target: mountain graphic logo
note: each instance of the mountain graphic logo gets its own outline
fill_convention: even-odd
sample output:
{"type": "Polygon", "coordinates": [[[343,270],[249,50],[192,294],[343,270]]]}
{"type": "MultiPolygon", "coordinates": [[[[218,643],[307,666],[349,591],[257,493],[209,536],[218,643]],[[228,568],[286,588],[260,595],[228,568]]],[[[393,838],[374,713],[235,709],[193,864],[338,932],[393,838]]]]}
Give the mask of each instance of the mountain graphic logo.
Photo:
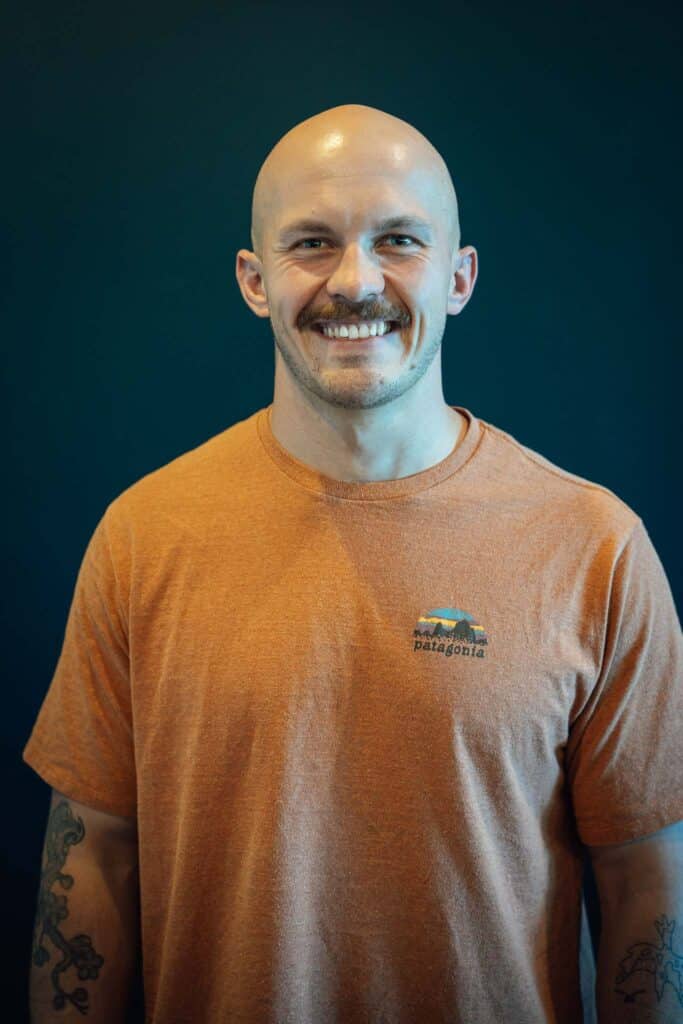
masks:
{"type": "Polygon", "coordinates": [[[487,634],[483,626],[477,622],[472,614],[459,608],[443,607],[429,610],[419,617],[413,633],[415,651],[440,653],[448,657],[457,655],[481,658],[485,656],[485,649],[489,642],[487,634]]]}

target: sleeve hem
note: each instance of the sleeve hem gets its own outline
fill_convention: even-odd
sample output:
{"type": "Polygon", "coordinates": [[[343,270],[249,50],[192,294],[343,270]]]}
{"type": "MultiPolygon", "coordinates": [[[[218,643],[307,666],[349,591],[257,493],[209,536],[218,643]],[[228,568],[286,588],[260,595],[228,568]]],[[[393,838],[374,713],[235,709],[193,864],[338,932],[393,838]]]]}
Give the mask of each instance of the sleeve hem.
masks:
{"type": "Polygon", "coordinates": [[[678,804],[648,816],[631,819],[620,823],[577,824],[580,841],[587,846],[597,846],[615,844],[641,838],[683,820],[683,804],[678,804]]]}
{"type": "Polygon", "coordinates": [[[66,772],[43,759],[33,751],[29,754],[25,751],[22,755],[22,760],[27,764],[51,787],[80,803],[91,806],[96,810],[123,817],[132,818],[137,818],[137,807],[135,802],[123,797],[118,799],[110,794],[103,794],[66,772]]]}

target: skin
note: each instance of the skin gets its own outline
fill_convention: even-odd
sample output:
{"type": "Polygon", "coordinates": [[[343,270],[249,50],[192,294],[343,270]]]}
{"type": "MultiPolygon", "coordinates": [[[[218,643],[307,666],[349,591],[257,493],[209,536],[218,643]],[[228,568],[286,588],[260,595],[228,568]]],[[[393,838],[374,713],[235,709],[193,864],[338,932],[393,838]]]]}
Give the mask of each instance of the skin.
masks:
{"type": "Polygon", "coordinates": [[[457,197],[445,162],[427,139],[408,123],[374,108],[353,104],[329,109],[295,126],[270,151],[255,182],[252,212],[252,251],[241,249],[236,256],[236,277],[245,302],[257,316],[271,320],[275,343],[275,377],[271,427],[278,442],[297,459],[333,479],[357,482],[396,479],[420,472],[443,460],[464,437],[465,418],[444,401],[440,352],[447,316],[460,314],[470,297],[477,277],[477,253],[473,246],[460,247],[457,197]],[[343,322],[382,319],[400,320],[399,332],[368,344],[332,341],[312,329],[317,319],[343,322]],[[414,214],[427,221],[429,235],[401,226],[379,234],[372,226],[375,219],[414,214]],[[282,228],[301,216],[323,222],[329,228],[282,238],[282,228]]]}

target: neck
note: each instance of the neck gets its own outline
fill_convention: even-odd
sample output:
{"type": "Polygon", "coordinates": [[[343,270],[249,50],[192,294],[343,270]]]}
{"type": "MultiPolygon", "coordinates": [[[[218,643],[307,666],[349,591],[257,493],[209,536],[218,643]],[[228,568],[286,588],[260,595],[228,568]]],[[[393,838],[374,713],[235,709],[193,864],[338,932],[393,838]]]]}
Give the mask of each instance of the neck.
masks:
{"type": "Polygon", "coordinates": [[[440,387],[438,396],[430,395],[420,386],[425,379],[391,402],[372,408],[345,408],[325,401],[290,380],[288,386],[279,386],[277,376],[270,421],[274,437],[292,456],[326,476],[342,481],[363,482],[399,479],[425,470],[446,458],[465,436],[466,418],[446,404],[440,387]]]}

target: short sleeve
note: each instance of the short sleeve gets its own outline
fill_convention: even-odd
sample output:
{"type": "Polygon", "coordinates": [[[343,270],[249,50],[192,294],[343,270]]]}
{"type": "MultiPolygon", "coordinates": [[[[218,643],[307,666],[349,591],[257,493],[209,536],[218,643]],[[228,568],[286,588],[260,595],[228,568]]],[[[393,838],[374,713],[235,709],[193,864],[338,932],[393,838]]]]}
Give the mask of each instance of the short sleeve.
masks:
{"type": "Polygon", "coordinates": [[[61,651],[55,671],[21,757],[51,786],[76,800],[108,813],[133,818],[136,812],[136,784],[132,721],[126,607],[120,590],[108,535],[108,515],[111,505],[92,534],[81,563],[70,607],[61,651]]]}
{"type": "Polygon", "coordinates": [[[601,668],[591,696],[570,730],[566,754],[567,773],[579,837],[587,845],[618,843],[654,832],[683,818],[683,637],[669,582],[643,522],[638,519],[614,566],[610,589],[601,668]]]}

